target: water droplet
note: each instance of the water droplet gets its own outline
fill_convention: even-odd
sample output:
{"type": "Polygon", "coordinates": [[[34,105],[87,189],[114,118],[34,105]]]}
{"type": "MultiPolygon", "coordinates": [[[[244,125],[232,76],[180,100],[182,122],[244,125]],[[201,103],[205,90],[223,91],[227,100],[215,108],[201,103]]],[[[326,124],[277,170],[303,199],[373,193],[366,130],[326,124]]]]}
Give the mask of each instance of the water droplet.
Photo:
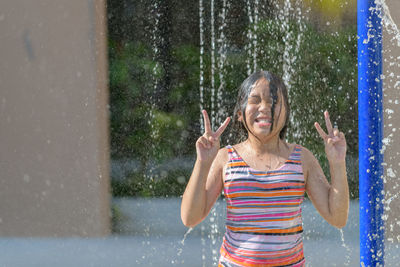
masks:
{"type": "Polygon", "coordinates": [[[176,123],[176,124],[178,127],[182,127],[183,126],[183,122],[181,120],[177,120],[176,123]]]}
{"type": "Polygon", "coordinates": [[[180,184],[184,184],[186,182],[186,178],[184,176],[181,176],[177,177],[177,182],[180,184]]]}
{"type": "Polygon", "coordinates": [[[168,176],[168,172],[164,170],[163,171],[162,170],[160,174],[161,178],[166,178],[168,176]]]}

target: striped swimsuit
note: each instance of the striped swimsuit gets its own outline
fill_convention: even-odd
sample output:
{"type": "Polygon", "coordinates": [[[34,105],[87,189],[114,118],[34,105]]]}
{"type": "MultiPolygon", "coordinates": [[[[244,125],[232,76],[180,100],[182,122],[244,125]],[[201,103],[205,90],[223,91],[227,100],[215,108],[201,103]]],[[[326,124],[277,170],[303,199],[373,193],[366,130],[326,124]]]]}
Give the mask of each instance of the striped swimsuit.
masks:
{"type": "Polygon", "coordinates": [[[305,183],[300,158],[301,146],[296,144],[295,148],[284,165],[275,170],[265,172],[253,169],[245,163],[232,146],[227,146],[229,157],[225,174],[224,191],[227,207],[226,231],[220,251],[219,266],[306,266],[303,252],[301,206],[304,197],[305,183]]]}

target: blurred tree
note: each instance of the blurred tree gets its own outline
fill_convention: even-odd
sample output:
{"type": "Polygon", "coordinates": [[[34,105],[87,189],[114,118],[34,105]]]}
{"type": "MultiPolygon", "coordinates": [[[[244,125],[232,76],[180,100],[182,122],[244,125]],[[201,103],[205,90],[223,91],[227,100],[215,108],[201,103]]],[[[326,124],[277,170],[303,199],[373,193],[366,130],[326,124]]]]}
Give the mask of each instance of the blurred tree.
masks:
{"type": "Polygon", "coordinates": [[[345,14],[348,8],[355,5],[356,1],[354,0],[306,0],[305,3],[313,7],[313,9],[324,14],[326,16],[330,17],[331,19],[334,18],[339,18],[345,14]]]}
{"type": "MultiPolygon", "coordinates": [[[[177,193],[186,185],[175,179],[183,175],[172,172],[159,181],[142,181],[149,166],[177,157],[191,158],[195,156],[194,143],[200,134],[199,86],[200,70],[199,11],[198,0],[179,1],[175,0],[158,1],[108,0],[109,34],[111,137],[111,155],[112,159],[133,158],[141,161],[141,172],[132,174],[126,181],[126,191],[122,182],[115,183],[115,194],[148,195],[166,194],[161,181],[177,184],[177,193]],[[159,188],[160,192],[149,193],[149,188],[159,188]]],[[[258,47],[258,67],[283,75],[284,50],[297,59],[293,60],[289,94],[294,125],[290,126],[288,136],[290,142],[297,142],[313,150],[321,160],[327,173],[327,167],[323,159],[323,147],[312,123],[321,120],[323,109],[329,109],[338,126],[345,132],[349,147],[349,154],[355,159],[357,154],[356,41],[355,27],[342,28],[334,33],[326,32],[311,24],[304,24],[302,28],[294,18],[285,27],[277,17],[277,7],[273,1],[259,0],[258,47]],[[301,35],[300,53],[295,51],[295,44],[285,41],[288,34],[295,36],[301,35]]],[[[250,41],[247,32],[255,29],[249,22],[247,4],[253,5],[254,1],[228,1],[225,32],[226,44],[224,69],[215,71],[215,88],[221,87],[221,106],[227,115],[231,115],[235,104],[238,87],[247,75],[246,62],[249,56],[246,47],[250,41]],[[219,71],[224,71],[224,84],[219,79],[219,71]]],[[[209,39],[205,41],[204,66],[205,108],[209,110],[211,103],[210,93],[211,81],[211,45],[209,39]]],[[[210,1],[204,1],[204,36],[209,38],[211,29],[210,1]]],[[[220,38],[221,10],[223,1],[215,1],[216,39],[220,38]]],[[[235,142],[227,131],[223,136],[222,145],[235,142]]],[[[352,193],[356,190],[357,174],[353,174],[352,193]]],[[[222,56],[217,48],[215,56],[218,60],[222,56]]],[[[154,172],[151,177],[158,177],[154,172]]]]}
{"type": "Polygon", "coordinates": [[[311,12],[310,14],[314,22],[314,26],[318,28],[322,28],[328,31],[335,31],[339,28],[344,26],[345,27],[355,25],[357,24],[356,17],[357,4],[357,0],[305,0],[304,3],[305,7],[311,8],[311,12]]]}

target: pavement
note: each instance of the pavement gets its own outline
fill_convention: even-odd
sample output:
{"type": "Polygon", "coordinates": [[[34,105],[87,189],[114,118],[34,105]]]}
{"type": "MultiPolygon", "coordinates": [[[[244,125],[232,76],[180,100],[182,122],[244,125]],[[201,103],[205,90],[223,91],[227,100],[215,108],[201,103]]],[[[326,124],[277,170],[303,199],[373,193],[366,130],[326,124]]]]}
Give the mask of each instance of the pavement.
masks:
{"type": "MultiPolygon", "coordinates": [[[[100,266],[194,266],[216,266],[223,233],[224,204],[220,202],[216,205],[216,209],[199,225],[190,231],[180,223],[179,211],[180,199],[114,199],[113,204],[124,215],[116,226],[118,233],[104,238],[81,238],[77,237],[65,238],[0,238],[0,267],[37,266],[100,266]]],[[[327,224],[315,210],[310,202],[306,201],[303,206],[304,242],[304,249],[307,266],[359,266],[358,202],[352,200],[350,208],[349,221],[345,228],[341,231],[327,224]]],[[[398,244],[386,244],[385,261],[385,266],[400,266],[400,249],[398,244]]]]}

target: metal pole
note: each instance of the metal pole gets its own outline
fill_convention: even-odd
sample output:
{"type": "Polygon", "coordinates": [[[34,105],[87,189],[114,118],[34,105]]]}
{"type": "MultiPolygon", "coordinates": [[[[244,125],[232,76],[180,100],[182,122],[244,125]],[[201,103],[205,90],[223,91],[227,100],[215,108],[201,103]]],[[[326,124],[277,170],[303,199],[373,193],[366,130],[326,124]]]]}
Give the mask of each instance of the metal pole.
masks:
{"type": "Polygon", "coordinates": [[[358,90],[359,146],[359,171],[360,217],[360,262],[361,266],[384,266],[384,223],[382,218],[384,205],[383,169],[382,166],[383,156],[380,152],[382,147],[383,128],[382,105],[382,25],[380,16],[374,0],[358,0],[357,7],[358,41],[358,90]]]}

